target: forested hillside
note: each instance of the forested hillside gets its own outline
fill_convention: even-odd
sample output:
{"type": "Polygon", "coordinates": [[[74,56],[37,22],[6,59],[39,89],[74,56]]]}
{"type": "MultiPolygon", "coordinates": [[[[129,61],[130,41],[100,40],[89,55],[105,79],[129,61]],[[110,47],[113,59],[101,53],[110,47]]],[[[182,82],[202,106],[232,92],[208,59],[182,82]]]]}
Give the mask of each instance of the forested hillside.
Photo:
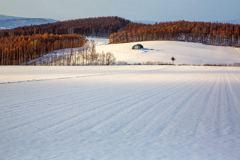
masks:
{"type": "Polygon", "coordinates": [[[153,25],[149,24],[131,23],[121,29],[119,32],[111,34],[109,38],[110,43],[119,43],[139,41],[156,40],[170,40],[181,41],[196,42],[213,45],[226,46],[239,46],[240,42],[240,25],[228,24],[219,23],[201,22],[176,21],[176,22],[157,23],[153,25]]]}
{"type": "Polygon", "coordinates": [[[4,30],[0,31],[0,38],[7,37],[11,37],[25,35],[46,34],[44,33],[51,34],[58,34],[56,35],[65,34],[77,34],[89,36],[104,37],[109,37],[112,33],[116,32],[123,27],[127,25],[130,21],[123,18],[117,17],[99,17],[95,18],[89,18],[73,20],[63,21],[58,22],[39,25],[27,26],[15,28],[16,29],[4,30]]]}
{"type": "Polygon", "coordinates": [[[107,37],[111,34],[118,31],[121,28],[127,25],[130,21],[122,18],[116,17],[99,17],[95,18],[89,18],[65,21],[45,24],[20,27],[14,29],[2,30],[0,32],[0,65],[12,65],[27,64],[27,62],[40,57],[56,50],[67,48],[72,48],[81,47],[85,44],[86,40],[85,36],[107,37]]]}
{"type": "Polygon", "coordinates": [[[43,35],[38,34],[36,35],[21,36],[9,37],[1,38],[0,41],[0,65],[16,65],[25,64],[29,61],[35,59],[55,50],[63,49],[65,48],[69,48],[82,47],[84,44],[86,40],[85,36],[77,35],[76,34],[62,35],[45,34],[43,35]]]}

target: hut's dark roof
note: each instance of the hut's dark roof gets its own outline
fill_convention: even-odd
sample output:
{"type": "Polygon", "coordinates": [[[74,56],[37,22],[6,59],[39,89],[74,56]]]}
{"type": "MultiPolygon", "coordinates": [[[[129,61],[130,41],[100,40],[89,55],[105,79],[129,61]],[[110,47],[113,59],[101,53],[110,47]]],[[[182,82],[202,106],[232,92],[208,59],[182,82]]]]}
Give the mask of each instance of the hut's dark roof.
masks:
{"type": "Polygon", "coordinates": [[[139,44],[137,44],[133,46],[132,49],[139,49],[143,48],[143,45],[139,44]]]}

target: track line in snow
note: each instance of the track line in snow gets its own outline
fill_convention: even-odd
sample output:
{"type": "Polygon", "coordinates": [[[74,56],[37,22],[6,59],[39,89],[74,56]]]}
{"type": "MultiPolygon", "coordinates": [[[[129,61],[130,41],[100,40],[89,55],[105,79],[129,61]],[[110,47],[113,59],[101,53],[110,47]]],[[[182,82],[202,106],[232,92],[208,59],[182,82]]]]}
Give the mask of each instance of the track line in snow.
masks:
{"type": "MultiPolygon", "coordinates": [[[[120,102],[120,104],[125,101],[130,101],[127,99],[138,99],[140,98],[136,97],[136,95],[133,96],[126,99],[120,100],[122,101],[118,100],[116,101],[118,102],[111,104],[112,103],[108,104],[107,105],[107,106],[103,106],[106,111],[106,109],[106,107],[109,106],[111,108],[107,109],[107,112],[110,112],[111,114],[111,109],[116,109],[117,104],[119,104],[120,102]]],[[[153,90],[148,91],[147,93],[145,92],[146,93],[141,93],[140,96],[151,94],[152,95],[148,96],[150,98],[147,98],[148,99],[152,98],[155,94],[159,92],[158,88],[156,88],[155,91],[156,93],[154,93],[153,90]]],[[[145,100],[146,98],[145,97],[144,101],[145,100]]],[[[94,110],[93,114],[95,112],[94,110]]],[[[95,115],[94,118],[96,118],[95,115]]],[[[101,108],[96,108],[99,109],[101,108]]],[[[77,124],[79,124],[78,122],[77,124]]]]}
{"type": "MultiPolygon", "coordinates": [[[[175,106],[175,103],[179,103],[183,99],[179,98],[180,99],[174,98],[187,93],[178,92],[182,89],[182,85],[188,84],[188,82],[186,82],[184,83],[186,84],[182,83],[173,87],[166,95],[162,94],[168,90],[161,90],[161,92],[157,94],[156,94],[151,98],[155,101],[149,105],[147,105],[146,109],[142,112],[137,114],[136,113],[137,117],[134,116],[127,126],[123,125],[121,130],[125,130],[125,132],[129,130],[134,130],[134,132],[139,133],[150,131],[152,129],[149,129],[151,125],[151,121],[154,121],[154,117],[158,117],[156,119],[161,116],[164,111],[169,109],[174,106],[175,106]],[[172,99],[176,100],[170,103],[171,104],[166,105],[166,102],[172,101],[170,100],[172,99]],[[135,128],[137,125],[141,124],[141,127],[135,128]],[[157,100],[158,97],[162,97],[158,99],[157,100]],[[149,117],[149,115],[151,115],[153,116],[149,117]],[[139,131],[138,129],[140,128],[141,130],[139,131]],[[148,118],[152,118],[150,119],[146,119],[148,118]],[[159,110],[159,112],[156,111],[159,110]],[[132,129],[132,128],[134,128],[136,129],[132,129]]],[[[189,85],[184,89],[189,89],[195,85],[195,83],[192,83],[189,85]]],[[[198,77],[196,77],[196,79],[200,78],[200,76],[198,77]]],[[[161,123],[161,121],[158,122],[161,123]]]]}
{"type": "Polygon", "coordinates": [[[39,159],[85,159],[110,159],[114,157],[118,159],[126,159],[126,155],[131,159],[226,159],[230,157],[234,160],[240,156],[239,151],[240,139],[239,135],[240,127],[239,123],[240,119],[239,110],[240,99],[237,97],[240,93],[240,69],[232,67],[186,67],[174,66],[160,67],[146,66],[140,69],[134,68],[114,72],[110,68],[109,75],[80,77],[42,81],[35,81],[31,83],[0,84],[1,91],[0,96],[0,131],[1,135],[0,144],[0,159],[33,159],[40,155],[39,159]]]}

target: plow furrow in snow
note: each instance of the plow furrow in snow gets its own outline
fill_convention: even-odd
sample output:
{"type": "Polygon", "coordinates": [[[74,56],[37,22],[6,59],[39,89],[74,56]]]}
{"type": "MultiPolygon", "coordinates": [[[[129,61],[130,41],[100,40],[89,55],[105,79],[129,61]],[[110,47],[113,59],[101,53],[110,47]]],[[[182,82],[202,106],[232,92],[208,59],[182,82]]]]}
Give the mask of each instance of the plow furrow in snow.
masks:
{"type": "MultiPolygon", "coordinates": [[[[235,159],[239,159],[240,139],[239,135],[240,131],[240,98],[240,72],[239,68],[229,67],[202,67],[152,66],[123,66],[115,68],[109,66],[101,71],[96,67],[74,68],[75,72],[71,75],[66,74],[65,67],[56,71],[57,76],[52,76],[52,68],[45,68],[41,76],[47,80],[27,82],[26,76],[18,79],[26,79],[21,83],[8,83],[0,84],[0,103],[0,159],[110,159],[235,159]],[[79,76],[86,73],[87,69],[93,76],[79,76]]],[[[15,69],[10,67],[8,72],[6,71],[2,74],[8,74],[15,69]]],[[[32,73],[39,68],[28,69],[28,73],[32,73]]],[[[9,80],[0,78],[1,83],[9,80]]],[[[29,80],[35,77],[28,74],[29,80]]]]}

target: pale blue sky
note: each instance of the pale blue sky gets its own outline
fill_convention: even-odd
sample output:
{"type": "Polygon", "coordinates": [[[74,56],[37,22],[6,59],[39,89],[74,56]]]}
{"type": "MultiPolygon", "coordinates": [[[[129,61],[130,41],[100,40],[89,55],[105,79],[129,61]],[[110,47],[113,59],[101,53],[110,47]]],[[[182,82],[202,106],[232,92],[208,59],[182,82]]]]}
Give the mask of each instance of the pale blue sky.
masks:
{"type": "Polygon", "coordinates": [[[240,19],[240,0],[0,0],[0,14],[15,16],[25,17],[40,18],[50,18],[58,20],[62,20],[82,18],[90,17],[107,16],[119,16],[127,19],[134,20],[166,21],[182,20],[199,21],[216,21],[240,19]]]}

